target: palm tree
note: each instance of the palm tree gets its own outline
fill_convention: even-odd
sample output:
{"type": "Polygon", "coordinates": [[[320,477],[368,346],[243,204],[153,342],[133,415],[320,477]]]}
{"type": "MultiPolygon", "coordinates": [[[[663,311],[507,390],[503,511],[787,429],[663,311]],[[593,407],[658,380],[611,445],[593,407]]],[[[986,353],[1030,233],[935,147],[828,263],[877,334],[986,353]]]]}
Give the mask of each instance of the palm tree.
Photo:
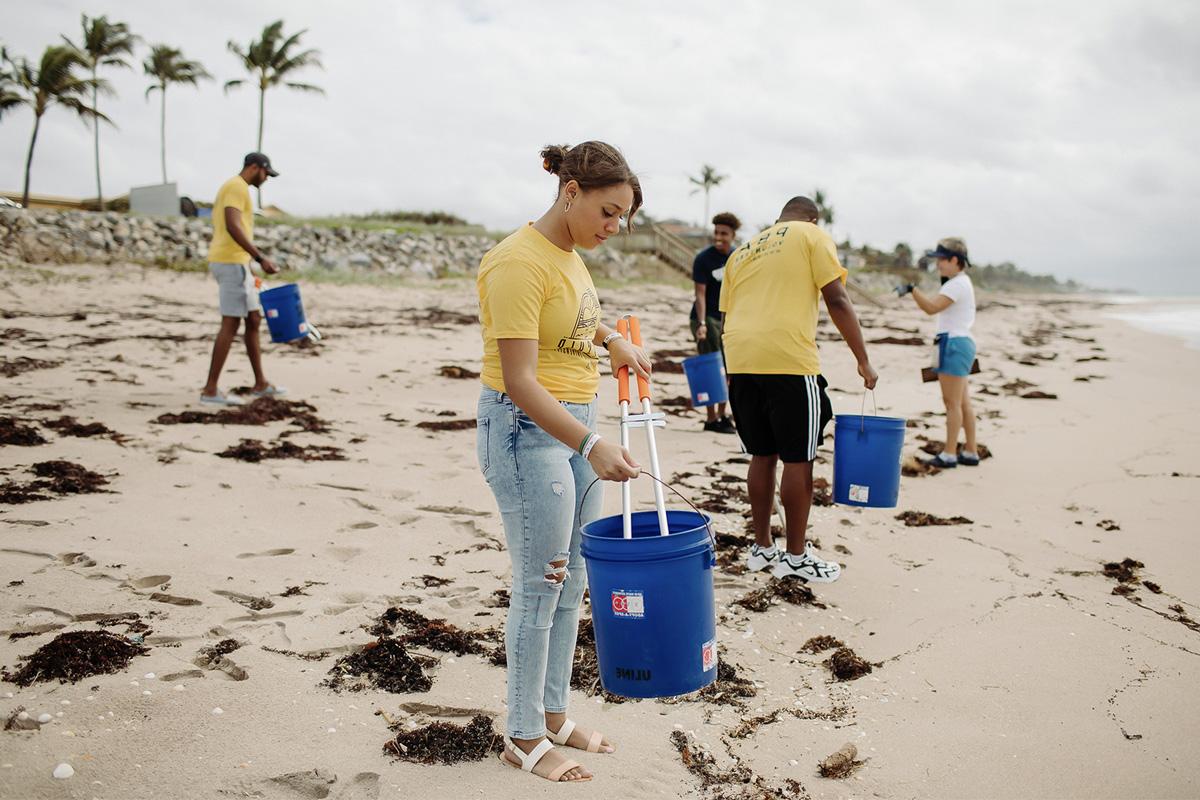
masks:
{"type": "Polygon", "coordinates": [[[6,48],[0,47],[0,118],[2,118],[7,110],[23,104],[23,96],[18,93],[15,77],[10,69],[10,62],[6,48]]]}
{"type": "Polygon", "coordinates": [[[94,89],[107,90],[106,81],[79,76],[75,70],[85,66],[80,53],[73,46],[53,45],[46,48],[39,63],[35,66],[24,58],[13,61],[4,52],[4,60],[10,72],[11,89],[6,90],[10,98],[6,103],[9,108],[18,105],[27,105],[32,109],[35,119],[26,161],[22,199],[22,205],[28,208],[31,167],[42,116],[54,105],[60,105],[75,112],[80,118],[110,121],[105,116],[86,104],[85,99],[94,89]]]}
{"type": "Polygon", "coordinates": [[[828,200],[823,191],[819,188],[813,190],[813,200],[818,209],[818,221],[824,223],[829,226],[831,230],[834,220],[834,210],[832,206],[828,204],[828,200]]]}
{"type": "Polygon", "coordinates": [[[698,187],[690,193],[695,194],[703,190],[705,201],[703,224],[707,226],[709,218],[709,202],[711,189],[721,184],[728,176],[718,174],[713,166],[704,163],[699,177],[689,177],[689,181],[698,187]]]}
{"type": "MultiPolygon", "coordinates": [[[[123,57],[131,54],[138,37],[132,34],[125,23],[110,23],[105,15],[91,19],[85,14],[81,16],[82,43],[78,46],[65,37],[68,44],[75,48],[81,53],[84,66],[90,69],[93,81],[92,107],[98,110],[98,69],[103,66],[130,67],[123,57]]],[[[105,209],[101,183],[99,133],[99,120],[93,120],[94,136],[94,155],[96,176],[97,198],[100,212],[105,209]]]]}
{"type": "MultiPolygon", "coordinates": [[[[260,89],[258,131],[256,150],[261,152],[263,148],[263,134],[265,114],[265,92],[272,87],[282,85],[292,89],[323,94],[324,90],[317,86],[287,80],[292,73],[309,66],[323,69],[319,50],[311,49],[293,52],[300,44],[300,39],[308,30],[302,30],[285,38],[283,31],[283,20],[277,20],[264,28],[260,38],[252,41],[244,48],[235,41],[230,40],[227,45],[229,50],[238,57],[260,89]]],[[[241,78],[225,82],[224,88],[226,92],[247,82],[241,78]]],[[[258,192],[258,204],[261,209],[261,188],[258,192]]]]}
{"type": "Polygon", "coordinates": [[[198,62],[187,60],[179,49],[164,45],[154,45],[143,65],[145,74],[155,79],[155,83],[148,87],[145,94],[148,101],[151,93],[156,90],[161,91],[160,147],[162,182],[167,183],[165,136],[165,96],[168,85],[174,83],[198,86],[199,80],[213,78],[198,62]]]}

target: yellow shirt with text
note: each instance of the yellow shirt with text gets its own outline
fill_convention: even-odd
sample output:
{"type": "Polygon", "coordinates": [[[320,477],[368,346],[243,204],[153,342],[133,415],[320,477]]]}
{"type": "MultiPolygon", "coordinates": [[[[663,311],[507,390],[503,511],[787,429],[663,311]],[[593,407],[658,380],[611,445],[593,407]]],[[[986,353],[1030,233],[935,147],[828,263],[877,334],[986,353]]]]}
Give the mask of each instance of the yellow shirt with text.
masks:
{"type": "Polygon", "coordinates": [[[537,381],[561,402],[588,403],[594,399],[599,383],[598,352],[594,344],[600,312],[597,294],[586,266],[578,253],[562,251],[528,223],[499,243],[482,258],[477,279],[484,353],[481,380],[486,387],[505,392],[497,339],[525,339],[538,341],[537,381]]]}
{"type": "Polygon", "coordinates": [[[814,375],[820,374],[820,363],[815,340],[820,290],[834,280],[845,280],[847,272],[838,261],[836,247],[831,237],[813,223],[789,221],[777,224],[757,234],[731,254],[726,265],[720,298],[720,310],[726,314],[722,337],[728,373],[814,375]]]}
{"type": "Polygon", "coordinates": [[[213,233],[207,260],[211,263],[233,263],[247,265],[250,260],[250,254],[237,243],[228,232],[225,221],[225,207],[232,207],[240,211],[242,228],[247,238],[253,240],[253,210],[248,183],[238,174],[225,182],[219,190],[213,205],[212,214],[213,233]]]}

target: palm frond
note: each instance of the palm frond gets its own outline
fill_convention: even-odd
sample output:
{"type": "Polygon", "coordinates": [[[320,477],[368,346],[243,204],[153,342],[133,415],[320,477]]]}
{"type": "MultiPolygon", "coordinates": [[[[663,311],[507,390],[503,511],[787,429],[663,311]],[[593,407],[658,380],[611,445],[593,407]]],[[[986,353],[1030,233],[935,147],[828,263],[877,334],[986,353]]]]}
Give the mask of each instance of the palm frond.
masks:
{"type": "Polygon", "coordinates": [[[236,79],[232,80],[226,81],[223,87],[223,91],[227,93],[230,89],[239,87],[245,83],[245,80],[241,79],[236,79]]]}
{"type": "Polygon", "coordinates": [[[313,85],[301,83],[292,83],[290,82],[285,84],[288,88],[296,90],[321,94],[326,94],[323,88],[313,85]]]}

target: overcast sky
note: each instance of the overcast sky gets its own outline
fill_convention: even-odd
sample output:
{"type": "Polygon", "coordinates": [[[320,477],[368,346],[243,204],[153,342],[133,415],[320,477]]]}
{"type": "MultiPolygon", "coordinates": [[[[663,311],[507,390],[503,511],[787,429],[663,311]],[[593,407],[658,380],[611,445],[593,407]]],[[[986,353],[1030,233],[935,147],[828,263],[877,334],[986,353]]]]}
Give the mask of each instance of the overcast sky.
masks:
{"type": "MultiPolygon", "coordinates": [[[[326,68],[296,75],[327,90],[324,96],[279,90],[267,93],[265,149],[283,175],[268,185],[265,200],[298,215],[387,209],[444,209],[500,230],[539,216],[553,198],[554,180],[540,169],[540,146],[599,138],[618,145],[642,177],[647,209],[654,216],[700,220],[704,204],[686,180],[708,162],[729,178],[712,193],[712,211],[733,210],[751,227],[770,223],[787,197],[822,187],[835,209],[834,235],[888,249],[901,240],[921,250],[947,234],[965,237],[976,262],[1005,262],[1098,286],[1137,288],[1150,294],[1200,291],[1200,2],[1082,0],[977,2],[919,0],[840,3],[610,0],[606,3],[367,0],[178,3],[149,0],[94,2],[3,0],[3,41],[13,53],[35,57],[62,34],[77,35],[81,11],[126,22],[148,42],[176,45],[218,78],[196,89],[174,86],[168,91],[167,170],[183,194],[209,199],[256,143],[257,91],[245,88],[223,95],[220,85],[243,74],[226,41],[247,41],[281,16],[288,32],[308,28],[304,43],[321,51],[326,68]]],[[[144,99],[143,46],[137,70],[107,71],[117,95],[100,102],[117,127],[101,130],[106,195],[159,181],[158,98],[144,99]]],[[[67,111],[54,107],[44,118],[33,167],[34,193],[94,196],[91,133],[67,111]]],[[[21,108],[0,120],[0,188],[19,191],[33,118],[21,108]]]]}

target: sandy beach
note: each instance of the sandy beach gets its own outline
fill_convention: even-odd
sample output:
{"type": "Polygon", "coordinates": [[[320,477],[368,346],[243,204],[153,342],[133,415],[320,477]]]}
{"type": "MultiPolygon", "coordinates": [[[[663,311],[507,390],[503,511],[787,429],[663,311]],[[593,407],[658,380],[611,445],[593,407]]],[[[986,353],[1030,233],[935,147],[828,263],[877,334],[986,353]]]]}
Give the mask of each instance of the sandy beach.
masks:
{"type": "MultiPolygon", "coordinates": [[[[0,661],[14,678],[30,655],[64,633],[102,630],[147,648],[117,672],[70,681],[0,682],[0,711],[13,729],[0,732],[0,796],[8,798],[483,798],[576,797],[1183,798],[1200,796],[1200,549],[1195,545],[1200,449],[1200,351],[1112,318],[1098,299],[981,294],[976,334],[983,373],[972,378],[981,441],[993,455],[976,468],[905,476],[897,510],[815,507],[810,534],[845,566],[843,577],[803,602],[748,596],[768,585],[766,576],[741,573],[738,542],[745,534],[744,462],[735,437],[702,432],[703,415],[684,406],[685,376],[670,369],[688,347],[688,288],[640,285],[600,291],[606,318],[639,313],[651,355],[661,350],[654,388],[669,421],[660,438],[664,477],[714,515],[723,546],[716,581],[723,680],[703,697],[614,703],[586,686],[575,692],[571,716],[611,736],[618,753],[578,756],[597,776],[590,784],[559,787],[500,766],[494,756],[447,765],[410,763],[384,748],[401,731],[485,715],[503,729],[504,670],[490,663],[510,575],[499,517],[476,463],[473,424],[479,381],[444,366],[480,370],[474,281],[454,280],[399,286],[304,284],[306,309],[327,337],[318,347],[266,346],[267,375],[308,407],[275,407],[264,424],[202,424],[182,412],[213,412],[197,403],[217,323],[216,287],[206,275],[126,266],[9,267],[0,272],[1,413],[45,443],[0,445],[0,661]],[[421,619],[384,614],[395,607],[465,629],[472,651],[459,655],[417,638],[407,648],[430,688],[402,693],[324,685],[338,662],[384,635],[401,636],[421,619]],[[835,637],[872,668],[853,680],[836,680],[816,637],[835,637]],[[817,762],[851,742],[861,763],[844,779],[820,777],[817,762]],[[77,464],[107,480],[90,493],[61,493],[89,479],[32,467],[57,460],[77,464]],[[903,512],[924,512],[955,524],[907,524],[903,512]],[[60,763],[73,767],[70,779],[51,777],[60,763]]],[[[943,436],[940,397],[919,376],[932,326],[910,303],[890,296],[882,309],[857,303],[878,372],[878,412],[909,419],[905,455],[943,436]]],[[[836,412],[858,414],[864,400],[853,361],[826,319],[820,348],[836,412]]],[[[241,342],[232,350],[223,388],[250,385],[241,342]]],[[[616,435],[615,383],[601,382],[602,433],[616,435]]],[[[832,425],[815,474],[831,479],[832,425]]],[[[651,507],[650,483],[633,486],[640,507],[651,507]]],[[[616,487],[606,492],[606,509],[620,510],[616,487]]]]}

